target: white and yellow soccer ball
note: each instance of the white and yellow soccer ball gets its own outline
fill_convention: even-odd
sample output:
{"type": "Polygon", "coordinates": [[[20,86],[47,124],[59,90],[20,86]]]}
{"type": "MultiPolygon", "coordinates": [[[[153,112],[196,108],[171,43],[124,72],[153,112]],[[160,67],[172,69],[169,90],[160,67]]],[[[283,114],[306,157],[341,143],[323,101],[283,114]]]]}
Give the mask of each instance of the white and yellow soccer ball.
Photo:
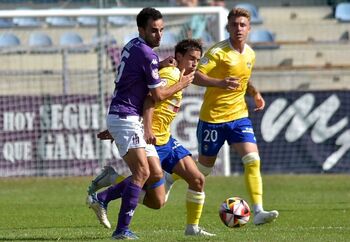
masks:
{"type": "Polygon", "coordinates": [[[222,203],[219,210],[219,215],[222,221],[227,227],[232,228],[236,228],[244,226],[249,220],[251,213],[250,208],[247,202],[243,199],[239,197],[230,197],[232,198],[228,198],[224,201],[222,203]]]}

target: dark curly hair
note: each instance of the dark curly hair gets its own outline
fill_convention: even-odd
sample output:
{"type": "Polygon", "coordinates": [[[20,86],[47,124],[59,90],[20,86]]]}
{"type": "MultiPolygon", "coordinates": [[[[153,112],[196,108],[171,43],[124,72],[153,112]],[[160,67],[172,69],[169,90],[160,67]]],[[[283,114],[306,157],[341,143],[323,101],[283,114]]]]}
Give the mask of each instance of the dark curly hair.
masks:
{"type": "Polygon", "coordinates": [[[147,24],[149,19],[151,19],[155,21],[163,18],[162,14],[157,10],[153,8],[149,7],[145,8],[143,8],[137,16],[136,20],[137,22],[137,26],[139,27],[146,28],[147,24]]]}
{"type": "Polygon", "coordinates": [[[175,56],[176,54],[176,53],[180,53],[183,55],[185,55],[188,50],[196,50],[200,51],[200,52],[202,56],[203,50],[203,49],[201,41],[197,39],[185,39],[177,43],[176,47],[175,45],[175,56]]]}

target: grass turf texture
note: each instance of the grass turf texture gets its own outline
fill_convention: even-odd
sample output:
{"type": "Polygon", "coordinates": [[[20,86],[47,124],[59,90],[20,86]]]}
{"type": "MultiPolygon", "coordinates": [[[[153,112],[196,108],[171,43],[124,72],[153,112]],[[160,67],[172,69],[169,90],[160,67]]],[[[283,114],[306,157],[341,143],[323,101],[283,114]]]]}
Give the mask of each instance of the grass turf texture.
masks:
{"type": "MultiPolygon", "coordinates": [[[[265,209],[277,209],[280,213],[279,218],[271,224],[256,226],[252,223],[253,216],[245,227],[233,229],[225,227],[220,220],[218,213],[219,206],[224,199],[233,196],[240,196],[244,198],[250,203],[243,181],[243,177],[207,177],[206,188],[206,201],[200,225],[209,231],[218,234],[213,238],[184,237],[185,218],[185,198],[186,184],[182,180],[174,186],[167,205],[160,210],[151,210],[141,205],[136,210],[131,228],[139,235],[141,241],[289,241],[350,241],[350,194],[349,175],[273,175],[264,177],[264,195],[265,209]]],[[[92,210],[85,206],[86,188],[92,177],[76,177],[74,178],[36,178],[0,179],[0,241],[109,241],[113,230],[104,229],[98,222],[92,210]]],[[[109,218],[114,229],[120,202],[110,203],[108,211],[109,218]]]]}

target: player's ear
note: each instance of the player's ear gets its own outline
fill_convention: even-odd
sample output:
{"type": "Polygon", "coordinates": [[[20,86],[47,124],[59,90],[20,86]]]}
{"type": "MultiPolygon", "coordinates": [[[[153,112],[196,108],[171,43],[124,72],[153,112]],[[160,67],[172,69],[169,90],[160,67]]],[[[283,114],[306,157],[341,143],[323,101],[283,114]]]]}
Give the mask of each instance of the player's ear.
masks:
{"type": "Polygon", "coordinates": [[[140,37],[144,38],[145,36],[145,29],[141,27],[138,27],[138,30],[140,37]]]}
{"type": "Polygon", "coordinates": [[[177,62],[178,64],[180,60],[181,62],[182,57],[182,54],[178,52],[179,53],[175,53],[175,59],[177,62]]]}

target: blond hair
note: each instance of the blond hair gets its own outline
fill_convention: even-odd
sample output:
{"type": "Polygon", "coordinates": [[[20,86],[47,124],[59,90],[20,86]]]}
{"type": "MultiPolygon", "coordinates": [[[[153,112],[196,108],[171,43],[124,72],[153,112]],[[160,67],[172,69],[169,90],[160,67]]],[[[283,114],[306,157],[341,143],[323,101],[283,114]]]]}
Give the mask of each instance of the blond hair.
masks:
{"type": "Polygon", "coordinates": [[[243,8],[233,8],[229,13],[227,19],[230,20],[228,19],[235,17],[233,18],[240,17],[246,17],[250,22],[251,16],[251,15],[249,11],[243,8]]]}

